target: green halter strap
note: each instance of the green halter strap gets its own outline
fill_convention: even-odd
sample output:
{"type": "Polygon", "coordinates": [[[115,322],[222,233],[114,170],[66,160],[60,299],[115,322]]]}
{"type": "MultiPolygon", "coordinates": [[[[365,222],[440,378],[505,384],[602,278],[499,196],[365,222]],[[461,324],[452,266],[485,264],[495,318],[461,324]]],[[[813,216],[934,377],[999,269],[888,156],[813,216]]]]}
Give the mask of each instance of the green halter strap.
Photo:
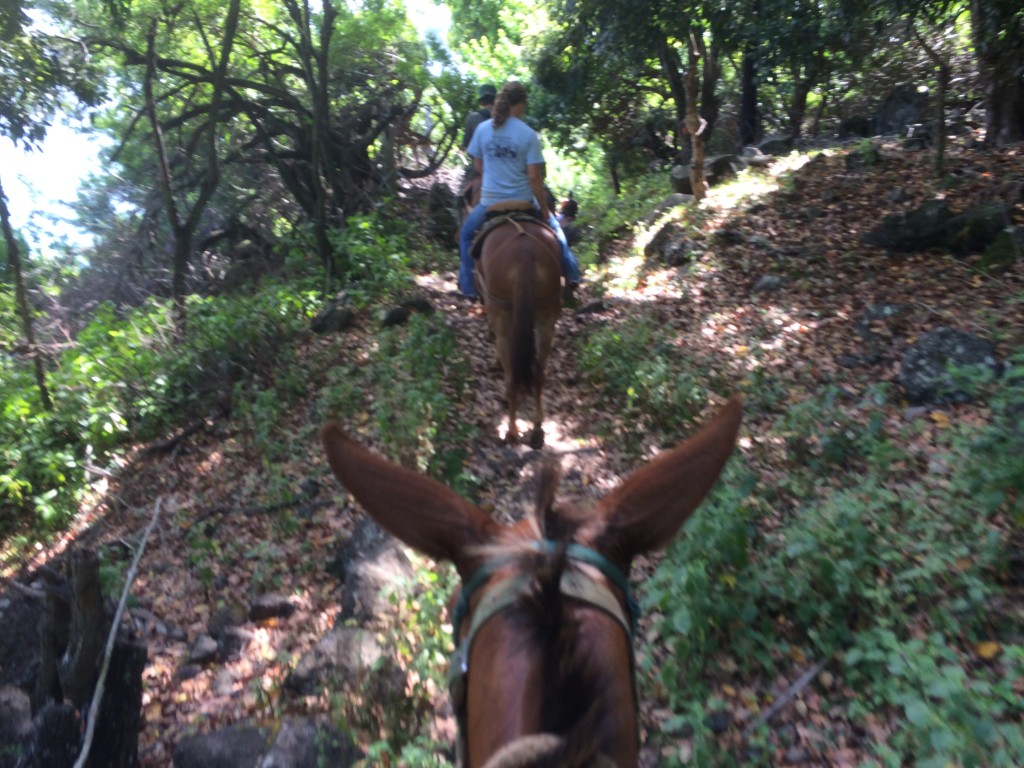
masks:
{"type": "MultiPolygon", "coordinates": [[[[511,554],[487,561],[464,583],[454,610],[452,623],[456,646],[449,666],[448,683],[458,722],[457,765],[464,765],[465,739],[465,712],[460,710],[464,701],[469,656],[473,641],[480,627],[496,614],[513,605],[532,590],[535,577],[531,574],[520,574],[502,581],[486,593],[473,611],[470,626],[463,640],[458,641],[461,626],[470,613],[470,602],[473,594],[485,584],[497,570],[515,561],[518,555],[511,554]]],[[[528,548],[540,554],[554,554],[564,545],[568,559],[597,568],[621,593],[626,605],[626,612],[610,588],[583,571],[566,569],[561,575],[560,590],[563,595],[601,609],[617,621],[631,641],[635,635],[641,609],[623,572],[611,561],[596,551],[575,543],[566,545],[545,539],[528,543],[528,548]]],[[[635,660],[631,652],[629,665],[634,666],[635,660]]]]}
{"type": "MultiPolygon", "coordinates": [[[[448,677],[449,686],[454,696],[461,681],[468,671],[468,660],[473,641],[480,627],[497,613],[511,606],[530,591],[533,579],[531,574],[522,574],[506,579],[488,592],[473,611],[470,627],[462,641],[458,642],[459,630],[469,613],[470,601],[474,593],[498,570],[516,559],[516,554],[487,561],[464,584],[454,611],[452,624],[457,646],[450,663],[448,677]]],[[[578,544],[572,543],[566,546],[566,554],[569,559],[595,567],[622,592],[628,612],[628,616],[616,597],[607,587],[580,571],[565,571],[561,577],[560,587],[562,594],[601,609],[617,620],[630,639],[634,638],[641,610],[625,576],[619,568],[598,552],[578,544]]],[[[561,545],[551,540],[540,540],[529,543],[528,548],[542,554],[554,554],[561,545]]]]}
{"type": "MultiPolygon", "coordinates": [[[[619,589],[624,596],[629,614],[627,622],[623,622],[627,631],[631,638],[635,635],[637,622],[642,613],[626,577],[618,567],[607,558],[594,550],[576,543],[571,543],[566,546],[566,553],[569,559],[595,567],[619,589]]],[[[499,569],[515,559],[515,554],[506,557],[492,559],[478,568],[463,586],[453,614],[453,632],[457,638],[462,623],[469,612],[470,601],[474,593],[499,569]]],[[[554,554],[561,544],[547,539],[530,542],[527,546],[530,550],[543,554],[554,554]]]]}

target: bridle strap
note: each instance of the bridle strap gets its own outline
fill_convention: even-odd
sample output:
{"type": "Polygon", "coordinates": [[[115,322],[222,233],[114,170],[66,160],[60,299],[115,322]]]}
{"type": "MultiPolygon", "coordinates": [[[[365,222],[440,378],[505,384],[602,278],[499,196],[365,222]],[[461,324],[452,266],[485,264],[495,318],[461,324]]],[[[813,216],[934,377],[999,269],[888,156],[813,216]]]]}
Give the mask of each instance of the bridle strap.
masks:
{"type": "MultiPolygon", "coordinates": [[[[483,597],[473,613],[469,628],[464,639],[458,644],[449,669],[449,686],[453,685],[456,678],[468,673],[468,659],[472,644],[479,629],[493,616],[514,604],[530,591],[534,577],[529,574],[520,574],[499,583],[483,597]]],[[[584,573],[577,571],[566,571],[561,575],[560,590],[563,595],[601,609],[617,621],[628,636],[632,637],[632,624],[615,595],[605,586],[584,573]]],[[[453,629],[459,625],[454,623],[453,629]]]]}
{"type": "MultiPolygon", "coordinates": [[[[566,551],[569,558],[595,567],[619,589],[623,596],[629,613],[628,634],[631,640],[635,635],[638,621],[642,614],[640,606],[633,593],[626,576],[614,563],[593,549],[574,543],[569,543],[566,551]]],[[[552,553],[557,549],[557,544],[549,540],[534,543],[552,553]]]]}
{"type": "MultiPolygon", "coordinates": [[[[637,623],[641,615],[641,609],[623,572],[611,561],[596,551],[580,544],[572,543],[566,545],[547,539],[528,542],[526,548],[541,554],[553,554],[564,545],[569,559],[595,567],[623,593],[630,619],[624,624],[631,639],[635,636],[637,623]]],[[[519,558],[517,554],[511,554],[507,556],[491,559],[478,568],[463,586],[453,614],[453,632],[457,638],[463,621],[469,613],[470,601],[475,591],[485,584],[496,571],[519,558]]]]}
{"type": "MultiPolygon", "coordinates": [[[[464,702],[469,655],[477,632],[494,615],[511,606],[532,591],[535,578],[533,574],[522,573],[504,580],[488,591],[474,608],[469,627],[462,641],[458,640],[462,624],[469,615],[471,598],[498,570],[521,559],[520,552],[489,560],[479,567],[464,584],[454,610],[452,625],[457,644],[449,666],[448,683],[458,723],[459,735],[457,749],[461,766],[465,743],[464,702]]],[[[542,554],[554,554],[564,547],[567,558],[596,569],[622,593],[626,609],[611,589],[584,571],[565,569],[561,575],[560,590],[563,595],[602,610],[617,621],[631,641],[634,637],[641,610],[625,575],[614,563],[593,549],[575,543],[565,544],[545,539],[525,543],[526,549],[542,554]]],[[[504,768],[502,763],[491,765],[493,757],[487,768],[504,768]]],[[[635,657],[630,652],[631,669],[635,667],[635,657]]]]}

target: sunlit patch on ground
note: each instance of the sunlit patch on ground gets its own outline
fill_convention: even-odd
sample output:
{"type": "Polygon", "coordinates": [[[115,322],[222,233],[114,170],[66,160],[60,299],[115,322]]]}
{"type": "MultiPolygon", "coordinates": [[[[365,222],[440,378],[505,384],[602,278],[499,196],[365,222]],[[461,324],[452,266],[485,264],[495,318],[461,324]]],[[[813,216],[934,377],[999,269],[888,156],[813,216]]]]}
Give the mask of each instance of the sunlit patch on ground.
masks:
{"type": "MultiPolygon", "coordinates": [[[[551,420],[547,420],[542,423],[545,448],[570,450],[576,446],[574,438],[567,434],[563,433],[562,425],[558,422],[551,420]]],[[[530,419],[517,418],[516,422],[520,443],[528,443],[534,422],[530,419]]],[[[497,428],[497,437],[502,441],[506,441],[509,430],[509,423],[507,415],[502,419],[497,428]]]]}
{"type": "MultiPolygon", "coordinates": [[[[545,455],[553,457],[564,465],[563,468],[574,466],[574,457],[580,454],[598,454],[601,448],[601,441],[593,435],[583,438],[576,431],[580,427],[572,420],[563,421],[548,419],[543,422],[544,442],[542,450],[545,455]]],[[[533,452],[529,445],[529,440],[533,427],[532,419],[517,419],[519,435],[518,448],[525,452],[533,452]]],[[[508,420],[506,415],[498,425],[494,434],[496,444],[505,443],[508,432],[508,420]]],[[[533,471],[533,461],[523,465],[522,480],[529,481],[533,471]]]]}

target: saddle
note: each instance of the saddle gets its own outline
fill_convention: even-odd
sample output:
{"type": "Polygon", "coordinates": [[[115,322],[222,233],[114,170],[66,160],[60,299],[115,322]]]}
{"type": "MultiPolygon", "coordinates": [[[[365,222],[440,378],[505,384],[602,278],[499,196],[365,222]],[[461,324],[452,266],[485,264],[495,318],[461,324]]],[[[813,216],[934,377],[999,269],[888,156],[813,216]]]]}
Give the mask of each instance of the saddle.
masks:
{"type": "Polygon", "coordinates": [[[482,246],[485,238],[490,232],[506,223],[520,221],[546,224],[539,212],[532,202],[526,201],[512,200],[494,204],[488,207],[484,222],[474,237],[470,250],[472,256],[475,261],[480,258],[482,246]]]}

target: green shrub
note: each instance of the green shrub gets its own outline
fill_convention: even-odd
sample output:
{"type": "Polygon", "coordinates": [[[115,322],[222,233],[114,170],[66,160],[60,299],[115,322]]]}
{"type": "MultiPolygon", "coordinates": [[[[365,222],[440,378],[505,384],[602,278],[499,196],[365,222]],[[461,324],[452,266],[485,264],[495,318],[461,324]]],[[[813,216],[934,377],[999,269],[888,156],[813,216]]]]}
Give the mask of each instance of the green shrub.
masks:
{"type": "Polygon", "coordinates": [[[124,315],[109,304],[101,306],[80,333],[76,345],[54,360],[47,375],[55,406],[52,412],[43,411],[29,366],[0,357],[0,385],[6,394],[0,416],[0,456],[5,460],[0,475],[0,512],[12,531],[20,525],[42,525],[44,529],[60,528],[73,513],[86,490],[85,466],[102,463],[108,454],[129,440],[148,440],[192,418],[209,415],[223,391],[230,391],[232,383],[261,376],[273,383],[277,403],[284,394],[300,392],[304,384],[281,359],[287,341],[305,328],[314,296],[293,294],[285,285],[268,285],[258,295],[194,298],[189,301],[188,334],[185,342],[175,343],[168,302],[154,300],[124,315]]]}
{"type": "Polygon", "coordinates": [[[678,706],[687,701],[694,688],[700,689],[700,674],[715,651],[731,645],[742,656],[761,656],[767,640],[757,632],[762,610],[759,604],[759,585],[753,582],[757,511],[749,497],[755,477],[739,463],[739,457],[733,457],[715,488],[670,546],[657,570],[645,583],[643,592],[645,606],[655,614],[659,632],[669,651],[661,665],[659,675],[672,704],[678,706]]]}
{"type": "Polygon", "coordinates": [[[877,628],[860,633],[842,661],[850,684],[859,694],[852,714],[865,718],[889,707],[899,714],[892,720],[898,728],[887,743],[873,745],[876,754],[885,766],[913,765],[940,768],[950,765],[977,766],[1014,766],[1024,764],[1024,733],[1019,726],[1024,710],[1024,701],[1016,687],[1024,675],[1024,647],[1007,648],[994,668],[966,666],[962,651],[950,645],[945,636],[935,633],[916,638],[902,638],[889,629],[877,628]]]}
{"type": "Polygon", "coordinates": [[[368,747],[365,765],[399,764],[424,768],[447,768],[451,764],[443,754],[450,745],[437,743],[431,736],[437,696],[447,689],[447,665],[454,648],[449,628],[445,623],[448,601],[458,585],[458,576],[449,564],[437,564],[412,552],[414,574],[413,585],[402,585],[388,596],[395,612],[383,637],[385,656],[366,677],[357,696],[365,701],[365,706],[355,706],[349,697],[338,697],[336,718],[380,737],[368,747]],[[388,670],[408,680],[409,688],[406,692],[386,691],[383,696],[373,688],[382,677],[387,686],[393,686],[394,674],[389,675],[388,670]]]}
{"type": "Polygon", "coordinates": [[[990,399],[992,414],[991,423],[979,433],[971,429],[963,430],[958,436],[956,448],[961,455],[967,453],[971,459],[954,463],[959,469],[958,477],[965,485],[981,514],[992,514],[1005,509],[1011,516],[1018,527],[1024,524],[1024,500],[1021,489],[1024,489],[1024,441],[1024,353],[1019,353],[1009,358],[1002,380],[990,399]]]}
{"type": "Polygon", "coordinates": [[[396,224],[378,216],[357,216],[349,218],[344,229],[333,230],[330,234],[332,244],[337,254],[343,255],[339,262],[345,264],[341,274],[342,283],[353,305],[362,308],[372,303],[396,298],[411,290],[415,286],[409,266],[410,247],[406,236],[396,224]]]}
{"type": "Polygon", "coordinates": [[[471,495],[476,485],[465,468],[465,445],[470,438],[472,426],[462,421],[456,406],[461,400],[469,365],[458,348],[455,334],[436,317],[414,313],[407,324],[383,330],[368,359],[357,365],[337,366],[328,372],[328,381],[323,391],[325,416],[361,424],[371,420],[382,451],[406,466],[418,469],[446,482],[460,493],[471,495]]]}
{"type": "MultiPolygon", "coordinates": [[[[735,660],[749,677],[769,679],[790,666],[792,658],[841,659],[853,690],[864,693],[850,711],[851,718],[889,714],[902,726],[888,743],[874,745],[884,765],[1020,765],[1024,741],[1018,725],[1024,709],[1018,686],[1022,670],[1024,622],[1013,610],[996,610],[1011,598],[998,578],[1014,545],[1000,513],[1007,508],[1005,492],[1016,471],[1013,455],[998,455],[1015,435],[1012,422],[997,415],[988,427],[939,430],[950,454],[932,455],[938,477],[919,473],[913,456],[897,448],[873,414],[884,394],[872,391],[860,404],[842,403],[828,393],[790,407],[764,441],[786,446],[791,462],[776,488],[753,484],[734,457],[717,488],[686,527],[686,535],[671,545],[653,577],[644,585],[647,602],[656,612],[656,628],[670,651],[652,674],[674,712],[695,728],[694,747],[712,751],[702,764],[726,764],[699,728],[697,713],[710,713],[706,668],[714,653],[735,660]],[[976,642],[1000,643],[999,661],[980,666],[973,657],[976,642]],[[976,482],[992,489],[993,504],[978,506],[976,482]],[[829,458],[826,437],[842,436],[842,448],[829,458]],[[821,483],[831,472],[842,471],[842,482],[821,483]]],[[[1002,393],[1012,407],[1018,395],[1002,393]]]]}
{"type": "Polygon", "coordinates": [[[607,425],[627,439],[627,447],[636,448],[646,435],[667,430],[666,439],[676,438],[697,417],[707,401],[706,374],[665,337],[664,329],[657,327],[653,321],[641,316],[629,318],[621,323],[600,328],[589,335],[580,353],[579,364],[581,371],[605,396],[604,408],[621,419],[614,425],[607,425]]]}

